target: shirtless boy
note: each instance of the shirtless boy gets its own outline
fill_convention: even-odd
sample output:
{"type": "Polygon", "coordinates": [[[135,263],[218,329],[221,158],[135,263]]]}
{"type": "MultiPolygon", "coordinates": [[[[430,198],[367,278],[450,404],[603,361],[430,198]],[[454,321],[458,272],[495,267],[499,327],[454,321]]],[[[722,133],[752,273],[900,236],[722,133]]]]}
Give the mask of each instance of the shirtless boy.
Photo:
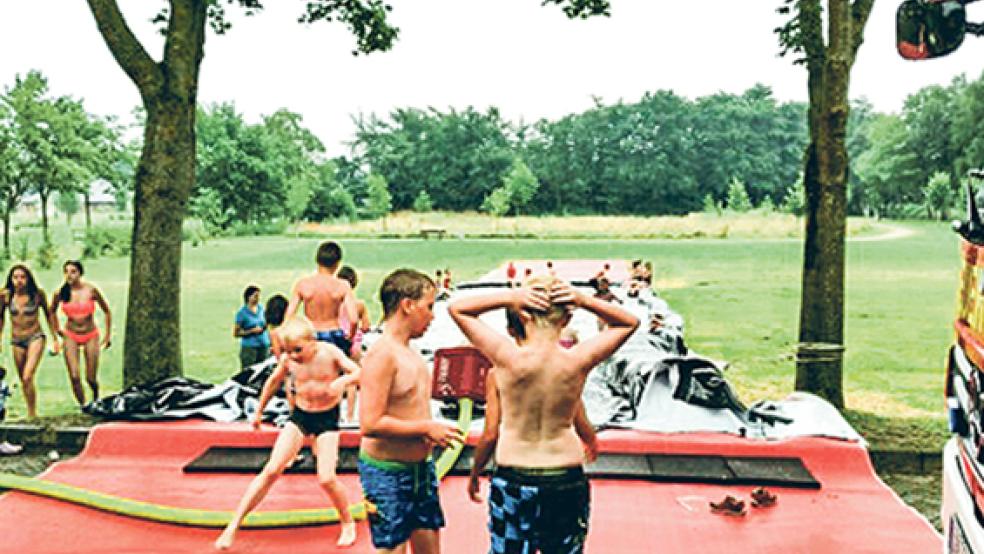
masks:
{"type": "Polygon", "coordinates": [[[350,337],[354,336],[355,327],[358,322],[355,300],[351,287],[347,281],[340,279],[335,275],[342,257],[341,247],[333,241],[325,241],[319,245],[316,256],[317,269],[315,273],[296,282],[291,293],[285,318],[290,319],[295,315],[300,304],[304,304],[304,315],[315,327],[317,340],[332,343],[347,354],[351,348],[350,337]],[[339,321],[344,309],[350,329],[342,329],[339,321]]]}
{"type": "MultiPolygon", "coordinates": [[[[501,416],[499,394],[494,367],[486,375],[486,402],[483,432],[474,450],[472,467],[467,488],[470,499],[477,503],[482,501],[479,492],[479,477],[490,459],[498,441],[501,416]]],[[[583,445],[585,456],[588,462],[596,461],[598,454],[598,445],[595,431],[587,417],[583,402],[579,402],[574,419],[574,429],[583,445]]],[[[521,316],[516,312],[507,309],[506,317],[508,334],[521,346],[525,341],[525,331],[521,316]]],[[[561,345],[568,349],[574,345],[567,346],[562,338],[561,345]]]]}
{"type": "Polygon", "coordinates": [[[287,394],[291,407],[290,419],[280,432],[272,449],[269,460],[261,471],[250,483],[237,508],[234,516],[215,543],[217,549],[224,550],[230,547],[243,520],[250,511],[256,507],[282,473],[295,459],[307,436],[314,437],[313,449],[316,454],[318,480],[339,513],[341,530],[337,545],[350,546],[356,540],[356,525],[348,509],[348,500],[345,486],[338,480],[335,471],[338,454],[339,432],[339,403],[346,386],[359,382],[359,368],[335,346],[316,341],[314,327],[304,318],[295,318],[286,322],[277,330],[285,350],[280,362],[265,383],[261,393],[255,418],[252,422],[254,429],[260,429],[264,406],[287,378],[287,394]]]}
{"type": "Polygon", "coordinates": [[[543,276],[528,280],[522,288],[458,300],[449,307],[450,314],[468,339],[493,362],[499,392],[502,424],[495,455],[497,468],[492,479],[489,499],[491,539],[491,552],[583,552],[588,529],[590,491],[582,466],[584,454],[573,425],[586,378],[590,370],[617,350],[638,327],[637,318],[615,305],[584,294],[555,277],[543,276]],[[566,350],[559,344],[560,334],[575,308],[586,309],[605,321],[606,327],[595,336],[566,350]],[[519,346],[480,320],[480,314],[500,308],[512,309],[522,317],[527,340],[519,346]]]}
{"type": "Polygon", "coordinates": [[[381,285],[380,294],[385,319],[383,334],[363,357],[359,417],[362,436],[359,458],[359,474],[367,502],[375,507],[375,514],[370,515],[371,540],[378,553],[406,553],[408,541],[414,554],[430,554],[440,552],[439,530],[445,523],[438,496],[436,476],[431,451],[435,445],[445,447],[454,441],[463,441],[462,433],[452,426],[431,420],[431,376],[423,358],[409,346],[409,340],[422,336],[432,321],[436,289],[434,282],[426,275],[410,269],[399,269],[387,276],[381,285]]]}

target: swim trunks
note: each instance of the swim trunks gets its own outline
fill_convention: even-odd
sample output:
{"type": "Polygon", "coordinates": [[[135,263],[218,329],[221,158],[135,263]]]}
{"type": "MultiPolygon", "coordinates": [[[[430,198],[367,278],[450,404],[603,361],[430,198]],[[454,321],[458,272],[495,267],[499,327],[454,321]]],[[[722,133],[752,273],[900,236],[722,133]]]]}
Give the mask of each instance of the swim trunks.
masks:
{"type": "Polygon", "coordinates": [[[419,529],[437,530],[445,526],[445,519],[439,502],[438,485],[434,464],[430,459],[415,463],[378,460],[360,451],[358,465],[361,484],[367,501],[375,506],[374,512],[369,515],[372,542],[375,548],[394,548],[407,541],[414,530],[419,529]]]}
{"type": "Polygon", "coordinates": [[[491,542],[490,553],[495,554],[541,552],[545,554],[575,554],[583,552],[587,535],[590,510],[590,488],[582,467],[546,468],[520,468],[499,466],[491,479],[489,503],[491,542]]]}
{"type": "Polygon", "coordinates": [[[296,407],[292,409],[289,420],[295,424],[305,436],[312,435],[316,437],[326,432],[339,431],[339,417],[340,411],[337,405],[329,410],[314,412],[309,412],[296,407]]]}
{"type": "Polygon", "coordinates": [[[335,329],[327,331],[316,331],[316,340],[333,344],[348,356],[351,350],[351,343],[342,329],[335,329]]]}

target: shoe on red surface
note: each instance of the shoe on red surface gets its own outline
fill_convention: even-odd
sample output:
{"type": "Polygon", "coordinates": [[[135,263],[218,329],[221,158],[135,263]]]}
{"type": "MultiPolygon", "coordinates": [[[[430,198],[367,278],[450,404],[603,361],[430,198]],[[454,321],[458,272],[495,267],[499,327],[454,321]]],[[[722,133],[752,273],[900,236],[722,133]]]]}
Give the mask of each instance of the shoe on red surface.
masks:
{"type": "Polygon", "coordinates": [[[709,503],[711,511],[718,514],[732,516],[744,516],[747,512],[745,502],[730,495],[728,495],[721,501],[716,503],[712,502],[709,503]]]}
{"type": "Polygon", "coordinates": [[[751,492],[751,504],[753,507],[760,508],[770,507],[775,505],[777,501],[777,495],[770,492],[763,487],[758,487],[751,492]]]}
{"type": "Polygon", "coordinates": [[[20,445],[15,445],[5,441],[0,444],[0,455],[13,455],[21,453],[24,447],[20,445]]]}

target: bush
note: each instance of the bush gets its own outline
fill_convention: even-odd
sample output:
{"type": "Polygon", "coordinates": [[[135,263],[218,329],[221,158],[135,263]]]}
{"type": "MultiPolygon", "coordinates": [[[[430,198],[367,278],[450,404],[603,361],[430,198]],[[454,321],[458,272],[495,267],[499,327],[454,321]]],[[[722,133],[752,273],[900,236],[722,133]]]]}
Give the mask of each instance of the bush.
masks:
{"type": "Polygon", "coordinates": [[[40,246],[37,253],[37,260],[38,266],[42,269],[49,269],[55,265],[59,256],[57,247],[49,241],[45,241],[40,246]]]}
{"type": "Polygon", "coordinates": [[[91,226],[85,233],[82,240],[83,243],[81,257],[89,259],[103,256],[112,257],[128,256],[131,251],[131,239],[132,229],[124,227],[91,226]]]}
{"type": "Polygon", "coordinates": [[[30,254],[29,246],[30,240],[28,236],[24,235],[19,235],[16,239],[15,251],[16,257],[19,260],[25,262],[29,260],[30,254]]]}
{"type": "Polygon", "coordinates": [[[240,222],[235,222],[230,226],[229,231],[232,236],[250,236],[273,235],[280,235],[285,233],[290,223],[285,219],[248,223],[240,222]]]}

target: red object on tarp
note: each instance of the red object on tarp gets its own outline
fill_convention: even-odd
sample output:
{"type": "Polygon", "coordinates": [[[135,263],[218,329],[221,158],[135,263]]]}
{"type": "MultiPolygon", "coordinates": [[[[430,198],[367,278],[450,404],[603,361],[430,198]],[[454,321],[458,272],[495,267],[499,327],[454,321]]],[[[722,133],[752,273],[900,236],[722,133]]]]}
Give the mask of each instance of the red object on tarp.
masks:
{"type": "Polygon", "coordinates": [[[485,382],[488,371],[493,365],[477,348],[470,346],[437,349],[434,356],[434,370],[432,374],[432,398],[440,400],[445,400],[466,397],[476,401],[485,401],[485,382]]]}

